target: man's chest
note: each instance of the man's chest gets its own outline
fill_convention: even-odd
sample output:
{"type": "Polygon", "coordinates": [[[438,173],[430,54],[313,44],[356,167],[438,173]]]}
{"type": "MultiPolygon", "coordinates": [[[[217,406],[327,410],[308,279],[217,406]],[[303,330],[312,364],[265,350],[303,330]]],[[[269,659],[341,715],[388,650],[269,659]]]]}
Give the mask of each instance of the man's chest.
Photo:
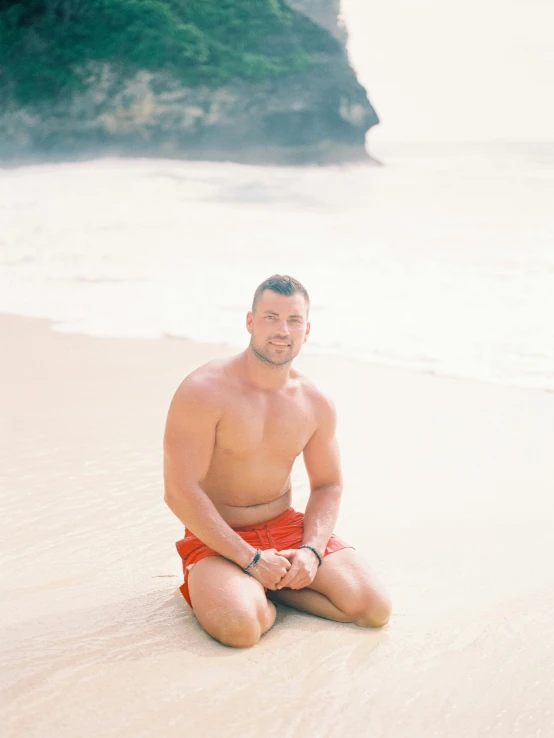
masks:
{"type": "Polygon", "coordinates": [[[264,399],[250,400],[238,397],[232,399],[226,406],[216,434],[216,448],[228,457],[243,458],[255,455],[261,455],[293,459],[301,453],[315,429],[315,420],[313,411],[309,404],[302,399],[296,400],[268,400],[264,399]]]}

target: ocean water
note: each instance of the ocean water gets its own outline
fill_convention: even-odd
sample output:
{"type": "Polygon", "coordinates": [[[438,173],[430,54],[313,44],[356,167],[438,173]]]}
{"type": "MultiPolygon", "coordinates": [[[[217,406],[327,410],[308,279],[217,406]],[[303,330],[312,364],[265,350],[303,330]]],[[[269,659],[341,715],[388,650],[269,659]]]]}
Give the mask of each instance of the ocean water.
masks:
{"type": "Polygon", "coordinates": [[[117,159],[0,169],[0,312],[52,319],[55,330],[106,336],[179,337],[242,346],[246,343],[245,317],[256,285],[273,272],[290,273],[304,282],[312,297],[312,334],[306,350],[339,353],[370,361],[442,374],[554,390],[554,144],[382,144],[376,153],[385,163],[384,167],[278,168],[218,163],[117,159]]]}

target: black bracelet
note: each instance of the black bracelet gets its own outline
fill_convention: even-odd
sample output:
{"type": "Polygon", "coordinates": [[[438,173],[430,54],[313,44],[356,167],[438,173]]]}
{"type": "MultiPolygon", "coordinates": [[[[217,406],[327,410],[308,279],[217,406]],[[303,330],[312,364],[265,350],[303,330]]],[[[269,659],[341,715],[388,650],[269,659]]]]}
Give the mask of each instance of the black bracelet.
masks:
{"type": "Polygon", "coordinates": [[[318,560],[318,567],[321,566],[323,560],[321,556],[317,550],[313,547],[307,544],[303,544],[299,547],[300,549],[305,548],[310,550],[314,553],[318,560]]]}
{"type": "Polygon", "coordinates": [[[261,556],[261,551],[258,547],[252,560],[243,570],[246,573],[250,576],[249,570],[258,562],[261,556]]]}

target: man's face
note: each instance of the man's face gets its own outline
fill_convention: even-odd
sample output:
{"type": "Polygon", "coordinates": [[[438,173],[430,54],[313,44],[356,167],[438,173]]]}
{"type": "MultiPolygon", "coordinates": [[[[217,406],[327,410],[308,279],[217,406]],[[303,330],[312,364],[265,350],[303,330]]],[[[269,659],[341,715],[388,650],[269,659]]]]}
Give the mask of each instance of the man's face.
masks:
{"type": "Polygon", "coordinates": [[[279,294],[265,289],[253,313],[249,312],[247,316],[247,328],[252,337],[251,344],[254,353],[265,362],[277,366],[289,363],[297,356],[309,333],[310,327],[308,320],[308,312],[305,298],[299,293],[289,296],[279,294]]]}

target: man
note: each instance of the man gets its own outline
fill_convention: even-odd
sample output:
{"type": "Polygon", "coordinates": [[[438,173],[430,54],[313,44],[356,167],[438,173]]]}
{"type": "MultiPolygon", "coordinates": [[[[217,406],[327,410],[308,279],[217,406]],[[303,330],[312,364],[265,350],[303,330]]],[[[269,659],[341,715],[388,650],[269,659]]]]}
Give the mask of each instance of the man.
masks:
{"type": "Polygon", "coordinates": [[[339,453],[335,437],[335,413],[331,402],[304,376],[291,365],[309,335],[309,295],[303,286],[290,276],[273,275],[256,289],[251,312],[247,313],[246,326],[251,338],[248,348],[239,355],[209,363],[191,373],[177,389],[169,410],[164,441],[165,502],[186,527],[185,537],[176,544],[183,561],[185,581],[180,589],[205,630],[222,644],[238,647],[254,645],[272,626],[276,616],[275,601],[332,620],[376,627],[384,625],[390,617],[390,602],[384,588],[367,570],[353,548],[332,534],[339,512],[342,487],[339,453]],[[294,460],[302,453],[312,489],[304,515],[291,509],[291,472],[294,460]]]}

